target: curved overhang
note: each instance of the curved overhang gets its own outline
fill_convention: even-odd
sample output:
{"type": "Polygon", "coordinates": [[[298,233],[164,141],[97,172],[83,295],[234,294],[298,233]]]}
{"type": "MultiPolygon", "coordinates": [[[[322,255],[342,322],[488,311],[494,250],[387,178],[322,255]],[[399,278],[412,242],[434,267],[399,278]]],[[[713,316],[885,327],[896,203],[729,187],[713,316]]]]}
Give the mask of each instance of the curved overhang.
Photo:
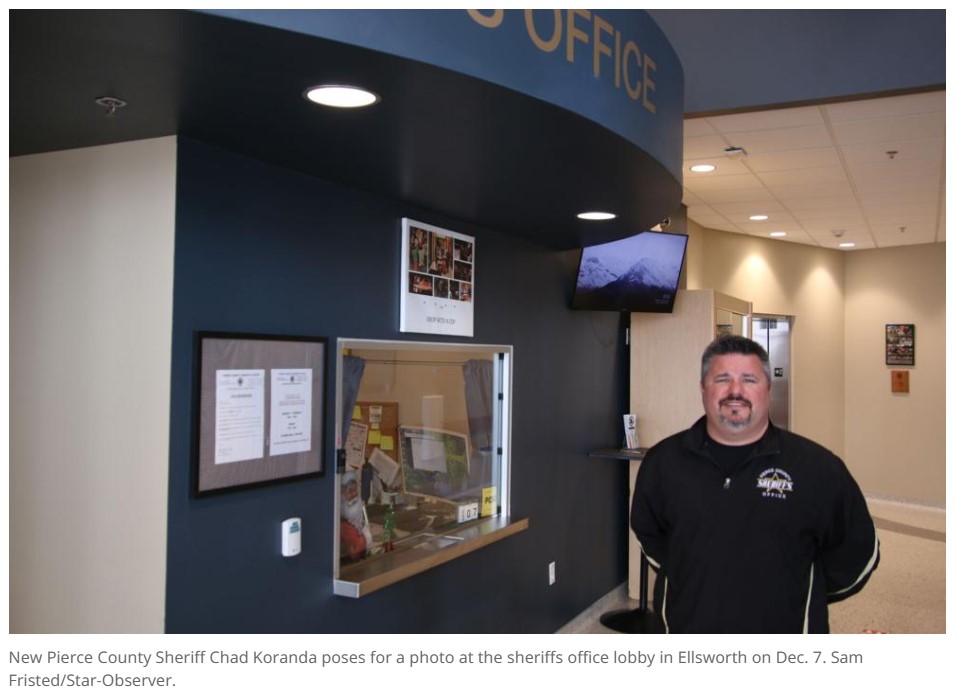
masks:
{"type": "Polygon", "coordinates": [[[678,60],[652,21],[641,11],[547,11],[541,15],[516,11],[317,11],[206,13],[183,11],[10,11],[10,148],[15,155],[177,134],[523,238],[554,249],[568,249],[619,238],[653,226],[679,207],[683,78],[678,60]],[[301,96],[306,87],[327,82],[357,84],[378,93],[381,102],[367,109],[345,112],[316,106],[301,96]],[[130,104],[110,117],[93,100],[106,95],[119,97],[130,104]],[[618,214],[614,220],[595,223],[577,220],[576,213],[598,209],[618,214]]]}

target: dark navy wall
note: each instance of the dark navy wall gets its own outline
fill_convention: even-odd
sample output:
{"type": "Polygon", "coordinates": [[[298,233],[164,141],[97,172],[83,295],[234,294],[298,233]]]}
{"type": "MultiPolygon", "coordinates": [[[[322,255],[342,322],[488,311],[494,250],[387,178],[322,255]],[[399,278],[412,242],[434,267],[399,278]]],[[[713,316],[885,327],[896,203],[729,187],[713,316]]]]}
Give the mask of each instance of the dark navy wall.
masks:
{"type": "Polygon", "coordinates": [[[627,464],[587,458],[590,449],[616,444],[621,436],[620,416],[627,406],[627,360],[621,318],[615,313],[572,312],[567,308],[577,263],[577,252],[560,253],[457,219],[446,218],[181,138],[178,156],[166,626],[168,632],[551,632],[626,578],[627,464]],[[477,237],[475,337],[466,342],[514,345],[512,514],[530,519],[530,530],[358,600],[332,596],[335,474],[332,470],[335,362],[333,349],[337,337],[430,340],[428,336],[397,332],[400,220],[403,215],[477,237]],[[325,336],[329,344],[324,477],[199,498],[191,496],[192,346],[196,329],[325,336]],[[279,522],[293,515],[303,519],[303,553],[294,559],[279,556],[279,522]],[[547,563],[557,561],[558,584],[547,586],[547,563]]]}

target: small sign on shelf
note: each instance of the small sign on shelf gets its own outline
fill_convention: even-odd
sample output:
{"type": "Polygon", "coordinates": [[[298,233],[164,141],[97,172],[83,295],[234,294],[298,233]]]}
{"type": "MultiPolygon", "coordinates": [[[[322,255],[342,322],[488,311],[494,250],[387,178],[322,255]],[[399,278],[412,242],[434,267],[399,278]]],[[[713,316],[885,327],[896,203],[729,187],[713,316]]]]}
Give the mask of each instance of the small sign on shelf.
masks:
{"type": "Polygon", "coordinates": [[[623,417],[625,436],[625,449],[637,449],[639,446],[637,430],[637,418],[635,414],[625,414],[623,417]]]}

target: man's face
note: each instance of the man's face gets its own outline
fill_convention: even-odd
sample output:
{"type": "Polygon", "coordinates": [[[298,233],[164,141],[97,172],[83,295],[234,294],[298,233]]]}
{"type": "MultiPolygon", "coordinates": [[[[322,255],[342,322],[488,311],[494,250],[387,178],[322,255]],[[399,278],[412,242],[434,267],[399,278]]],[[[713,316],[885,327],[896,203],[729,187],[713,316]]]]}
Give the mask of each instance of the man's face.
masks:
{"type": "Polygon", "coordinates": [[[702,399],[707,419],[708,432],[715,441],[729,445],[744,445],[759,439],[767,428],[770,403],[770,384],[762,368],[760,360],[756,355],[728,354],[713,357],[709,369],[702,384],[702,399]]]}

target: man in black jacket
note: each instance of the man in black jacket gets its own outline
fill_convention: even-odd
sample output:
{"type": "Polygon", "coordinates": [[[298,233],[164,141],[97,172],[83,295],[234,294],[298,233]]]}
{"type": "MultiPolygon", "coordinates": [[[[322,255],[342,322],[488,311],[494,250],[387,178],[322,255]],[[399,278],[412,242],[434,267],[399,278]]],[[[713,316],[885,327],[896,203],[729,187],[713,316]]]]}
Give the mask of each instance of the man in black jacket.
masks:
{"type": "Polygon", "coordinates": [[[769,419],[771,377],[767,352],[758,344],[741,336],[724,336],[709,344],[702,356],[701,389],[705,415],[689,429],[661,441],[648,452],[639,468],[630,522],[644,553],[657,573],[653,603],[661,631],[679,633],[828,633],[827,604],[850,596],[862,588],[879,562],[879,544],[863,495],[842,461],[828,450],[806,438],[775,427],[769,419]]]}

